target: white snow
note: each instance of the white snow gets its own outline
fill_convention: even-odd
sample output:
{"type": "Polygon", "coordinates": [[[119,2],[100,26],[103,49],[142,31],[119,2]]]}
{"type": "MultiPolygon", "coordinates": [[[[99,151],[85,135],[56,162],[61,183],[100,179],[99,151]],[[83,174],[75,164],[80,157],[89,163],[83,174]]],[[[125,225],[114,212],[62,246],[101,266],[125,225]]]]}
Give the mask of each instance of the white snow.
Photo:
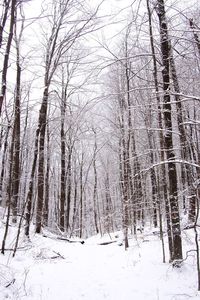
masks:
{"type": "MultiPolygon", "coordinates": [[[[17,253],[15,258],[12,258],[12,253],[7,250],[5,255],[0,255],[0,299],[49,300],[78,300],[82,299],[89,300],[101,300],[105,299],[112,300],[184,300],[191,299],[195,300],[200,299],[200,295],[197,292],[195,257],[194,253],[186,260],[181,268],[174,268],[168,263],[162,263],[162,252],[160,240],[158,235],[154,235],[150,231],[143,233],[138,233],[138,239],[130,238],[130,248],[126,252],[123,246],[119,246],[121,238],[116,236],[116,233],[102,237],[96,236],[87,239],[83,245],[79,243],[69,243],[61,240],[51,239],[55,236],[49,234],[50,238],[46,238],[41,235],[32,235],[32,242],[24,242],[22,237],[20,243],[20,249],[17,253]],[[103,242],[110,241],[110,237],[114,241],[118,241],[107,245],[99,245],[103,242]]],[[[184,242],[184,249],[194,249],[192,230],[186,230],[183,236],[184,242]]],[[[14,242],[14,236],[16,229],[12,227],[10,230],[9,242],[6,247],[8,248],[12,246],[14,242]]],[[[1,236],[3,233],[3,228],[1,228],[1,236]]]]}

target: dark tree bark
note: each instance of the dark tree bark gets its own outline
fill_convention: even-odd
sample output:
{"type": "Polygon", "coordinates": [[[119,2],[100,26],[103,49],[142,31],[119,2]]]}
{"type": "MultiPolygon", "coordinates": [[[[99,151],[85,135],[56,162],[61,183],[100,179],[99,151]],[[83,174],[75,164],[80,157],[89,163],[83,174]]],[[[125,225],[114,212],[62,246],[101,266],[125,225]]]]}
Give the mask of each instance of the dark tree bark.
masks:
{"type": "Polygon", "coordinates": [[[2,196],[3,188],[3,184],[5,171],[6,159],[6,155],[8,147],[8,140],[9,134],[11,127],[9,124],[6,130],[4,145],[2,157],[1,169],[0,180],[0,196],[2,196]]]}
{"type": "Polygon", "coordinates": [[[45,191],[44,208],[43,217],[44,221],[44,225],[48,226],[49,211],[49,207],[50,187],[50,137],[49,122],[47,125],[47,135],[46,152],[47,157],[46,162],[46,166],[45,183],[45,191]]]}
{"type": "Polygon", "coordinates": [[[37,189],[37,197],[36,218],[36,230],[35,228],[36,233],[40,233],[41,232],[42,222],[43,208],[44,202],[43,204],[44,198],[44,151],[45,141],[46,127],[47,117],[48,97],[49,93],[48,91],[49,85],[47,81],[45,86],[42,103],[39,115],[39,123],[41,124],[41,128],[39,138],[39,149],[38,160],[37,189]]]}
{"type": "Polygon", "coordinates": [[[14,136],[14,151],[13,160],[14,158],[13,166],[12,183],[13,181],[12,194],[12,201],[11,201],[13,217],[12,219],[15,224],[17,222],[17,218],[18,200],[19,196],[20,176],[20,141],[21,127],[20,123],[21,115],[21,74],[22,72],[20,60],[20,43],[22,35],[24,23],[24,21],[22,21],[21,31],[20,32],[19,37],[17,37],[16,29],[16,25],[15,28],[15,32],[16,52],[17,56],[16,57],[16,67],[17,71],[16,82],[15,94],[14,115],[14,128],[13,132],[14,136]]]}
{"type": "MultiPolygon", "coordinates": [[[[170,257],[170,261],[172,260],[171,255],[173,248],[171,225],[170,213],[168,200],[167,187],[167,179],[165,165],[161,165],[160,176],[160,180],[158,181],[159,199],[160,199],[159,204],[159,209],[161,205],[161,199],[163,199],[165,204],[165,209],[167,225],[168,242],[169,248],[170,257]]],[[[163,127],[162,117],[161,110],[162,112],[161,100],[159,94],[158,73],[155,48],[153,36],[152,21],[151,12],[149,2],[149,0],[147,0],[147,6],[149,23],[149,27],[150,43],[152,55],[153,63],[153,73],[154,83],[156,94],[156,98],[158,110],[158,128],[162,129],[163,127]]],[[[159,131],[160,151],[160,160],[163,161],[165,160],[164,139],[163,131],[161,130],[159,131]]],[[[160,234],[162,238],[163,250],[164,248],[164,241],[161,226],[160,227],[160,234]]],[[[163,256],[163,260],[165,261],[165,253],[163,256]]],[[[161,220],[161,214],[160,216],[160,222],[161,220]]]]}
{"type": "Polygon", "coordinates": [[[2,46],[3,38],[3,34],[7,19],[8,19],[9,8],[11,0],[4,0],[3,3],[3,10],[1,18],[0,29],[0,49],[2,46]]]}
{"type": "Polygon", "coordinates": [[[60,221],[59,219],[60,226],[60,230],[63,231],[64,231],[65,227],[65,211],[66,191],[66,144],[65,125],[66,104],[66,99],[67,91],[65,86],[64,88],[64,78],[63,78],[62,86],[62,90],[61,109],[61,128],[60,132],[61,144],[61,167],[60,190],[61,188],[60,195],[60,221]]]}
{"type": "MultiPolygon", "coordinates": [[[[127,156],[127,150],[125,136],[124,119],[124,115],[123,117],[124,112],[125,111],[121,110],[121,136],[119,153],[120,153],[119,161],[120,167],[120,179],[121,183],[122,199],[122,220],[124,236],[125,246],[125,250],[129,247],[128,238],[129,215],[128,204],[129,206],[129,201],[128,197],[129,193],[128,187],[129,188],[128,184],[129,180],[128,181],[127,166],[128,159],[127,156]]],[[[122,104],[121,109],[123,109],[123,102],[122,104]]]]}
{"type": "MultiPolygon", "coordinates": [[[[200,40],[198,35],[196,31],[197,31],[197,29],[194,23],[193,19],[190,19],[189,21],[190,27],[193,31],[194,38],[196,43],[196,45],[198,49],[199,57],[200,55],[200,40]]],[[[199,29],[198,30],[199,32],[199,29]]]]}
{"type": "Polygon", "coordinates": [[[7,207],[8,207],[6,219],[6,224],[4,233],[2,242],[1,253],[4,254],[5,252],[5,246],[8,233],[9,228],[9,224],[11,209],[11,204],[12,186],[12,175],[13,163],[14,145],[14,135],[12,135],[12,139],[11,144],[9,156],[9,177],[7,189],[7,207]]]}
{"type": "Polygon", "coordinates": [[[73,211],[72,224],[71,235],[70,235],[71,237],[74,231],[75,225],[75,224],[77,217],[78,210],[77,208],[78,190],[78,183],[76,169],[76,165],[75,163],[74,179],[74,196],[73,211]]]}
{"type": "Polygon", "coordinates": [[[68,232],[70,225],[70,220],[71,202],[72,184],[72,156],[73,146],[70,145],[70,147],[68,147],[68,157],[67,174],[67,197],[66,206],[67,204],[66,213],[66,229],[68,232]]]}
{"type": "Polygon", "coordinates": [[[170,92],[170,71],[169,67],[170,61],[170,49],[168,36],[167,19],[166,21],[164,2],[163,0],[157,0],[157,5],[158,3],[157,12],[159,20],[160,31],[161,47],[162,60],[163,66],[162,70],[163,86],[163,90],[164,94],[163,99],[163,112],[165,127],[164,141],[164,145],[166,150],[166,156],[168,163],[169,185],[169,200],[171,212],[172,231],[173,241],[173,247],[172,260],[182,259],[182,245],[180,225],[179,209],[178,200],[178,196],[177,177],[176,166],[174,162],[175,157],[173,145],[172,128],[172,118],[170,92]]]}
{"type": "Polygon", "coordinates": [[[3,64],[2,77],[1,84],[0,103],[0,117],[2,112],[2,107],[4,99],[6,94],[7,84],[7,75],[9,59],[11,46],[13,38],[14,27],[16,20],[15,16],[17,0],[11,0],[10,17],[9,34],[7,42],[6,47],[3,64]]]}

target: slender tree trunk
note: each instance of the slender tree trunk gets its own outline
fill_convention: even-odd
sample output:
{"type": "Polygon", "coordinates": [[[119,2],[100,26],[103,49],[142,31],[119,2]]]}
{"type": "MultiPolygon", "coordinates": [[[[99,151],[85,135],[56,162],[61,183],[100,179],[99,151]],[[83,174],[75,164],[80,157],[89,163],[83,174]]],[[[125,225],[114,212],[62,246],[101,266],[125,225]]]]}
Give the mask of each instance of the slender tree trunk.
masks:
{"type": "MultiPolygon", "coordinates": [[[[157,196],[158,192],[157,189],[157,185],[155,169],[153,168],[152,167],[150,171],[151,185],[152,195],[153,213],[153,224],[155,228],[158,226],[157,210],[158,210],[157,203],[158,203],[157,196]]],[[[154,149],[153,143],[152,139],[153,141],[152,133],[148,133],[148,137],[150,149],[150,161],[152,166],[155,162],[154,159],[154,155],[152,151],[152,149],[154,149]]],[[[151,106],[150,109],[151,111],[151,106]]]]}
{"type": "Polygon", "coordinates": [[[49,87],[47,83],[44,90],[43,99],[40,111],[39,116],[41,127],[39,138],[39,143],[38,164],[38,170],[37,177],[38,175],[37,186],[38,189],[37,196],[36,219],[36,230],[35,228],[36,233],[40,233],[41,231],[42,223],[42,219],[44,200],[44,149],[45,141],[46,127],[47,117],[48,97],[48,89],[49,87]]]}
{"type": "Polygon", "coordinates": [[[77,216],[77,199],[78,185],[76,177],[76,174],[74,174],[74,198],[73,209],[73,213],[72,224],[71,235],[70,235],[71,237],[74,231],[75,225],[75,224],[77,216]]]}
{"type": "Polygon", "coordinates": [[[197,34],[195,25],[193,21],[193,19],[190,19],[189,21],[190,27],[193,31],[194,38],[198,49],[199,55],[200,57],[200,40],[198,34],[197,34]]]}
{"type": "Polygon", "coordinates": [[[9,180],[7,188],[7,198],[8,196],[7,203],[8,209],[7,211],[6,224],[3,238],[1,252],[3,255],[5,252],[5,246],[8,233],[9,225],[10,216],[11,210],[11,204],[12,186],[12,177],[13,163],[14,145],[14,134],[12,137],[10,153],[9,158],[9,180]]]}
{"type": "Polygon", "coordinates": [[[107,170],[106,174],[105,183],[105,220],[106,232],[109,233],[114,230],[112,215],[112,201],[110,191],[109,174],[107,170]]]}
{"type": "Polygon", "coordinates": [[[72,153],[73,149],[71,145],[68,150],[69,151],[68,156],[67,176],[67,201],[66,206],[67,204],[66,213],[66,229],[68,232],[70,225],[70,220],[71,202],[72,184],[72,153]]]}
{"type": "Polygon", "coordinates": [[[93,197],[94,213],[94,222],[96,233],[97,235],[99,232],[98,223],[97,218],[98,220],[97,215],[98,211],[97,206],[97,186],[98,180],[97,176],[96,159],[97,146],[96,137],[96,133],[94,129],[93,128],[95,141],[94,148],[93,164],[94,176],[94,180],[93,197]]]}
{"type": "MultiPolygon", "coordinates": [[[[64,126],[65,114],[65,107],[66,109],[65,98],[64,100],[62,96],[61,113],[61,129],[60,133],[61,141],[61,177],[60,182],[61,186],[60,187],[61,191],[60,198],[60,221],[59,219],[60,229],[62,231],[64,231],[65,227],[65,221],[64,223],[65,215],[65,211],[66,191],[66,155],[65,151],[66,147],[65,134],[64,126]]],[[[61,95],[64,96],[64,95],[65,94],[61,95]]]]}
{"type": "Polygon", "coordinates": [[[13,169],[12,180],[13,184],[12,197],[12,210],[13,216],[12,220],[15,224],[17,221],[17,210],[19,194],[20,176],[20,131],[21,133],[20,126],[20,114],[21,108],[20,110],[21,103],[20,105],[21,97],[21,70],[20,61],[19,44],[20,43],[16,42],[17,58],[17,63],[16,61],[17,69],[16,85],[15,100],[15,106],[14,127],[14,156],[13,169]]]}
{"type": "Polygon", "coordinates": [[[15,15],[17,0],[12,0],[11,3],[10,13],[10,17],[9,34],[5,52],[3,65],[2,76],[1,86],[0,101],[0,117],[2,112],[2,107],[4,99],[6,94],[7,84],[7,75],[9,59],[11,46],[13,37],[14,27],[16,21],[15,19],[15,15]]]}
{"type": "MultiPolygon", "coordinates": [[[[182,160],[187,161],[189,158],[187,154],[187,150],[188,146],[187,139],[186,131],[184,125],[184,120],[183,109],[181,100],[180,95],[180,89],[177,75],[175,61],[174,62],[173,52],[170,40],[169,42],[170,50],[170,65],[171,75],[173,83],[175,93],[175,97],[177,113],[177,119],[178,127],[180,135],[180,142],[181,156],[182,160]]],[[[191,190],[192,184],[191,179],[192,169],[189,165],[181,164],[181,171],[182,187],[183,191],[185,191],[187,187],[187,183],[189,185],[192,195],[193,193],[192,188],[191,190]]],[[[184,193],[183,195],[183,207],[185,210],[186,206],[184,193]]]]}
{"type": "Polygon", "coordinates": [[[3,6],[3,15],[1,19],[0,28],[0,49],[2,46],[3,38],[3,34],[7,19],[9,10],[10,2],[10,0],[4,0],[3,3],[4,3],[3,6]]]}
{"type": "Polygon", "coordinates": [[[30,178],[29,183],[28,191],[26,201],[27,206],[25,216],[26,221],[25,230],[25,234],[29,239],[30,225],[31,217],[31,213],[33,205],[33,196],[34,178],[37,164],[38,152],[38,139],[40,131],[40,123],[36,131],[35,143],[34,148],[34,155],[30,178]]]}
{"type": "Polygon", "coordinates": [[[127,161],[128,161],[126,144],[125,139],[125,134],[124,132],[122,139],[122,158],[123,176],[123,216],[123,224],[124,236],[125,246],[125,250],[129,247],[128,238],[128,234],[129,216],[129,212],[128,205],[129,207],[128,190],[129,186],[128,185],[128,178],[127,161]]]}
{"type": "Polygon", "coordinates": [[[46,166],[45,183],[45,193],[44,210],[43,216],[44,220],[44,225],[48,226],[49,211],[49,207],[50,187],[50,136],[49,127],[49,123],[47,123],[47,137],[46,154],[47,155],[46,162],[46,166]]]}
{"type": "Polygon", "coordinates": [[[8,125],[5,137],[4,146],[2,157],[1,169],[0,180],[0,196],[2,196],[3,189],[3,185],[5,170],[6,160],[6,156],[8,145],[8,140],[9,134],[11,127],[12,126],[8,125]]]}
{"type": "Polygon", "coordinates": [[[83,159],[84,157],[82,153],[82,157],[80,167],[80,208],[79,225],[79,236],[81,239],[83,232],[83,159]]]}
{"type": "Polygon", "coordinates": [[[194,225],[195,238],[196,250],[196,258],[197,274],[197,279],[198,291],[200,291],[200,257],[199,240],[199,235],[197,227],[197,225],[199,217],[199,213],[200,205],[199,207],[200,195],[199,190],[196,191],[197,195],[196,194],[197,202],[197,212],[195,216],[196,217],[194,225]]]}

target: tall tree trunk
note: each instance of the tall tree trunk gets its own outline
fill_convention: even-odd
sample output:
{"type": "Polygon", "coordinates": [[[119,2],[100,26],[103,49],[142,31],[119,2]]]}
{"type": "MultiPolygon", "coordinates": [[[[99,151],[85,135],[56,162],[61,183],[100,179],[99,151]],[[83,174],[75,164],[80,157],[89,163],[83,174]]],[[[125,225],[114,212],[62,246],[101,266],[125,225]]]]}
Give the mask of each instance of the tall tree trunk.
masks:
{"type": "Polygon", "coordinates": [[[74,183],[74,197],[73,210],[72,225],[71,232],[70,236],[72,236],[73,232],[74,232],[75,224],[77,216],[77,196],[78,188],[78,184],[76,176],[76,168],[75,166],[74,183]]]}
{"type": "Polygon", "coordinates": [[[95,145],[93,161],[94,178],[94,184],[93,195],[94,211],[94,223],[96,232],[98,235],[99,231],[97,217],[98,210],[97,207],[97,184],[98,180],[97,176],[96,159],[96,153],[97,149],[96,138],[95,139],[95,145]]]}
{"type": "Polygon", "coordinates": [[[3,34],[7,19],[9,10],[10,2],[12,0],[4,0],[3,3],[3,14],[1,18],[0,29],[0,49],[2,46],[3,38],[3,34]]]}
{"type": "MultiPolygon", "coordinates": [[[[170,260],[171,262],[172,258],[171,255],[173,251],[173,242],[172,237],[171,222],[169,204],[168,200],[167,185],[167,181],[166,170],[165,165],[162,165],[161,168],[160,172],[159,189],[159,208],[161,205],[161,199],[164,199],[167,225],[168,244],[169,246],[170,260]]],[[[162,111],[161,100],[159,94],[158,73],[155,48],[153,36],[152,21],[151,12],[149,2],[149,0],[147,0],[147,5],[149,24],[150,43],[151,47],[153,62],[153,75],[156,94],[157,105],[158,109],[158,128],[163,129],[161,109],[162,111]]],[[[164,135],[162,130],[159,131],[160,151],[160,160],[163,161],[165,160],[164,139],[164,135]]]]}
{"type": "MultiPolygon", "coordinates": [[[[173,83],[175,93],[175,97],[177,114],[177,119],[178,127],[180,135],[180,145],[181,159],[185,161],[189,160],[188,153],[188,144],[186,131],[184,125],[184,118],[182,104],[180,96],[180,90],[178,78],[176,70],[176,67],[173,55],[173,51],[170,40],[169,42],[170,52],[170,65],[171,75],[173,83]]],[[[181,165],[181,171],[182,187],[183,191],[185,191],[187,187],[187,183],[189,186],[190,194],[192,194],[196,192],[194,191],[193,193],[191,175],[193,172],[192,167],[188,165],[182,164],[181,165]]],[[[186,208],[185,197],[183,194],[183,206],[184,210],[186,208]]]]}
{"type": "Polygon", "coordinates": [[[65,227],[65,211],[66,191],[66,148],[65,127],[65,122],[66,102],[66,91],[64,88],[64,82],[62,82],[62,88],[61,117],[61,128],[60,132],[61,144],[61,169],[60,188],[60,218],[59,222],[60,226],[60,230],[63,231],[64,231],[65,227]]]}
{"type": "Polygon", "coordinates": [[[50,138],[49,123],[47,123],[47,136],[46,153],[47,156],[46,161],[46,166],[45,183],[45,191],[44,208],[43,217],[44,221],[44,225],[47,226],[48,226],[49,210],[49,206],[50,188],[50,138]]]}
{"type": "Polygon", "coordinates": [[[26,200],[26,206],[27,204],[25,215],[26,222],[25,227],[25,235],[29,238],[30,229],[31,213],[33,205],[33,196],[34,178],[37,164],[38,152],[38,141],[40,130],[40,122],[36,131],[35,143],[34,148],[34,156],[32,165],[31,172],[28,189],[26,200]]]}
{"type": "Polygon", "coordinates": [[[37,188],[37,197],[36,218],[36,226],[35,230],[37,234],[41,232],[42,223],[42,219],[44,200],[44,151],[45,139],[46,129],[47,117],[48,97],[48,91],[49,87],[47,83],[45,86],[42,103],[40,111],[39,116],[41,127],[39,138],[39,146],[38,159],[37,188]]]}
{"type": "Polygon", "coordinates": [[[176,166],[174,162],[175,157],[173,145],[172,128],[172,118],[170,92],[170,78],[169,71],[170,49],[168,37],[167,19],[166,21],[164,2],[163,0],[157,0],[158,7],[157,12],[159,20],[160,31],[161,47],[162,61],[163,67],[162,69],[163,87],[164,96],[163,97],[164,102],[163,107],[163,112],[165,127],[164,144],[166,151],[166,157],[168,161],[169,185],[169,200],[171,212],[172,231],[173,241],[173,249],[172,258],[173,260],[182,259],[182,245],[180,225],[179,209],[178,200],[178,196],[177,177],[176,166]]]}
{"type": "Polygon", "coordinates": [[[83,232],[83,162],[84,156],[82,152],[82,156],[80,166],[80,205],[79,222],[79,236],[81,239],[83,232]]]}
{"type": "Polygon", "coordinates": [[[11,210],[11,204],[12,186],[12,177],[13,163],[14,145],[14,133],[12,136],[11,146],[9,156],[9,177],[7,189],[7,207],[8,207],[6,220],[6,224],[3,238],[2,242],[1,253],[4,254],[5,252],[5,246],[8,233],[9,225],[10,216],[11,210]]]}
{"type": "Polygon", "coordinates": [[[13,170],[12,179],[13,183],[12,196],[12,202],[11,200],[12,206],[13,217],[12,219],[15,224],[17,221],[17,208],[19,195],[20,175],[20,131],[21,133],[20,126],[20,114],[21,108],[20,110],[21,103],[20,105],[21,99],[21,70],[20,61],[19,44],[21,37],[21,36],[23,29],[23,23],[22,26],[20,35],[19,40],[17,40],[16,31],[15,33],[16,41],[17,61],[16,59],[17,73],[16,82],[15,101],[15,105],[14,126],[14,155],[13,170]]]}
{"type": "Polygon", "coordinates": [[[71,202],[72,184],[72,156],[73,146],[70,146],[68,149],[69,153],[68,154],[68,158],[67,175],[67,199],[66,206],[67,204],[66,211],[66,229],[68,232],[70,225],[70,220],[71,202]]]}
{"type": "Polygon", "coordinates": [[[6,95],[7,83],[7,75],[9,59],[11,46],[13,37],[14,27],[16,21],[15,16],[16,7],[17,3],[17,0],[13,0],[11,1],[10,16],[9,35],[8,38],[5,52],[3,64],[2,77],[1,85],[0,102],[0,117],[2,112],[2,107],[4,99],[6,95]]]}

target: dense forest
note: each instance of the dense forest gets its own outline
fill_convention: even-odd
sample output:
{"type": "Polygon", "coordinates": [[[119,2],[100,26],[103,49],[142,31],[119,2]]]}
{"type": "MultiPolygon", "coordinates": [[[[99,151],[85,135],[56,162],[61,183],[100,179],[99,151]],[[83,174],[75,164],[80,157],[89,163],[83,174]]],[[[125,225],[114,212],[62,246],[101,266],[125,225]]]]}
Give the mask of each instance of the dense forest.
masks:
{"type": "MultiPolygon", "coordinates": [[[[96,234],[108,233],[123,230],[125,250],[129,247],[129,235],[135,236],[146,227],[154,228],[154,232],[159,235],[163,251],[163,261],[169,260],[175,266],[181,265],[185,255],[182,243],[182,231],[192,228],[195,233],[197,265],[199,271],[198,223],[200,191],[200,95],[200,10],[199,1],[147,0],[124,1],[42,0],[1,0],[0,11],[0,192],[1,218],[4,222],[1,251],[4,255],[10,223],[18,228],[13,254],[17,250],[19,233],[23,231],[27,238],[31,238],[31,225],[39,235],[45,227],[50,231],[65,236],[70,239],[74,237],[86,238],[96,234]]],[[[198,280],[200,290],[200,274],[198,280]]]]}

